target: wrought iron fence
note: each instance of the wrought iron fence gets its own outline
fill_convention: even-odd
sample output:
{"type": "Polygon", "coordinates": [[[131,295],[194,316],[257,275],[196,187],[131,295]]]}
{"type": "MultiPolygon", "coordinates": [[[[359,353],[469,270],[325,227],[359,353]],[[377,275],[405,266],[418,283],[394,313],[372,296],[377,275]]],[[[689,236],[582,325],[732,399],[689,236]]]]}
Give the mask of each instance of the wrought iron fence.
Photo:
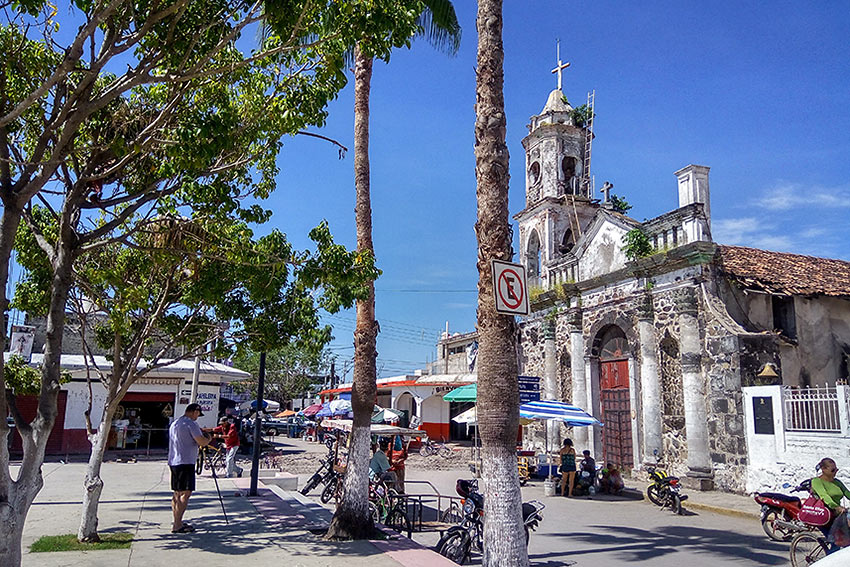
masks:
{"type": "Polygon", "coordinates": [[[846,400],[839,400],[839,390],[834,387],[820,387],[796,388],[784,387],[783,392],[785,423],[786,431],[830,432],[841,432],[841,417],[839,403],[846,403],[846,400]]]}

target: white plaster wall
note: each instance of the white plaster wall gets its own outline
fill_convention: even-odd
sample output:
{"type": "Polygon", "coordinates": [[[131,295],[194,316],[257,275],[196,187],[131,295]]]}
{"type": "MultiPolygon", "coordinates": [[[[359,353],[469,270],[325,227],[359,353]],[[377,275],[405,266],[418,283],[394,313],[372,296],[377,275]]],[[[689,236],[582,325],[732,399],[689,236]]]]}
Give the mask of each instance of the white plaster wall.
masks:
{"type": "Polygon", "coordinates": [[[625,267],[626,258],[621,249],[623,245],[622,237],[626,233],[624,229],[609,222],[605,222],[596,233],[579,260],[580,280],[590,279],[625,267]]]}
{"type": "MultiPolygon", "coordinates": [[[[88,409],[89,393],[87,384],[82,382],[70,382],[61,387],[68,392],[65,416],[65,429],[82,429],[86,428],[84,413],[88,409]]],[[[95,380],[92,384],[92,422],[95,426],[101,421],[103,408],[106,398],[106,391],[100,382],[95,380]]],[[[132,392],[166,392],[176,396],[177,385],[136,384],[131,388],[132,392]]],[[[216,396],[213,414],[217,414],[218,408],[218,387],[200,386],[199,393],[204,389],[213,389],[216,396]]],[[[185,409],[185,404],[179,411],[181,416],[185,409]]]]}
{"type": "Polygon", "coordinates": [[[844,482],[850,485],[850,437],[848,433],[846,413],[844,417],[845,430],[843,434],[832,434],[789,432],[784,432],[781,396],[781,388],[777,386],[759,386],[743,388],[748,458],[746,488],[747,492],[764,491],[789,491],[785,484],[795,486],[804,480],[816,475],[815,467],[822,458],[829,457],[836,461],[840,470],[838,476],[844,482]],[[755,434],[752,398],[757,396],[771,396],[773,405],[774,435],[755,434]]]}
{"type": "Polygon", "coordinates": [[[422,421],[429,423],[449,423],[449,402],[444,402],[441,395],[435,395],[424,399],[421,406],[422,410],[422,421]]]}

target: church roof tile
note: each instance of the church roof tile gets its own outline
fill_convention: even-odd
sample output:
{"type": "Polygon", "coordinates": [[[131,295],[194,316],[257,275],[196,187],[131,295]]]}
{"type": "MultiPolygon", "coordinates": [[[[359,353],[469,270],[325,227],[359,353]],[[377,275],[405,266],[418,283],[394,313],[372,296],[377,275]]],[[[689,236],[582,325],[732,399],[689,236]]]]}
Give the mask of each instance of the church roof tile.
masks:
{"type": "Polygon", "coordinates": [[[746,287],[779,294],[813,296],[819,295],[846,298],[850,298],[850,262],[789,253],[783,253],[745,247],[721,245],[719,249],[721,270],[746,287]]]}

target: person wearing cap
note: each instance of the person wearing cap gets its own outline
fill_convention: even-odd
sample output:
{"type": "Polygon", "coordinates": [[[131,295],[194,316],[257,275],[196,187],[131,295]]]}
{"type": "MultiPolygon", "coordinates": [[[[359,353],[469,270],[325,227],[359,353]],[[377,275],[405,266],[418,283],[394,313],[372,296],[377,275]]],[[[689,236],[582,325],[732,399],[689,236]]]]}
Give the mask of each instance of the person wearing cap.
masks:
{"type": "Polygon", "coordinates": [[[209,445],[210,439],[203,432],[196,422],[198,418],[204,415],[199,404],[193,402],[187,406],[183,416],[174,421],[169,428],[169,450],[168,463],[171,471],[172,505],[173,518],[172,533],[187,533],[195,531],[191,525],[183,522],[183,516],[186,510],[191,493],[195,490],[195,466],[198,456],[199,447],[209,445]]]}
{"type": "Polygon", "coordinates": [[[224,416],[221,420],[221,426],[223,429],[223,439],[226,452],[225,458],[226,472],[226,477],[242,477],[243,469],[236,464],[236,456],[240,446],[239,433],[236,424],[224,416]]]}

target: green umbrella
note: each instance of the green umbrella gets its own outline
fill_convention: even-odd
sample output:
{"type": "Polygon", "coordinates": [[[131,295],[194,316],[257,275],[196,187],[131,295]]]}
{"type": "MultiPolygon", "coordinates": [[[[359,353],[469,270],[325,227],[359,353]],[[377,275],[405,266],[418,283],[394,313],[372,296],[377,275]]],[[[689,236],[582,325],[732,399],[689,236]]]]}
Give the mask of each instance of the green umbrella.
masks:
{"type": "Polygon", "coordinates": [[[472,383],[455,389],[443,396],[443,400],[451,402],[477,402],[477,383],[472,383]]]}

